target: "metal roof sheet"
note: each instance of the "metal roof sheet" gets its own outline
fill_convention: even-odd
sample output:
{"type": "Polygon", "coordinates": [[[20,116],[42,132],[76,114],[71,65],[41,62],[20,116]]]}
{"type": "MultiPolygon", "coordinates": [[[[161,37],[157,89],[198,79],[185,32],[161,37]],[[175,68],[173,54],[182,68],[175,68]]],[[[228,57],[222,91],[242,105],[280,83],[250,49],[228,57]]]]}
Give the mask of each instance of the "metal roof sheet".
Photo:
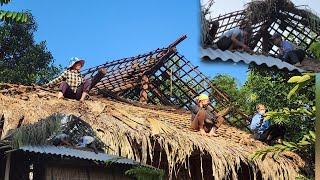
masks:
{"type": "Polygon", "coordinates": [[[231,60],[235,62],[239,62],[242,61],[247,64],[254,63],[258,65],[262,65],[264,64],[270,67],[276,66],[279,69],[286,69],[290,71],[297,71],[301,72],[305,71],[301,69],[281,60],[277,58],[270,56],[251,54],[249,54],[245,52],[234,52],[226,50],[227,51],[223,51],[219,49],[207,48],[206,49],[202,48],[201,49],[200,53],[201,57],[201,58],[208,57],[212,60],[218,60],[227,61],[231,60]]]}
{"type": "Polygon", "coordinates": [[[118,156],[101,153],[96,154],[96,153],[90,151],[86,151],[78,149],[69,148],[61,146],[25,146],[18,148],[21,150],[27,152],[37,153],[44,154],[59,155],[72,157],[82,159],[100,161],[104,162],[111,161],[114,163],[123,164],[137,165],[141,164],[133,160],[118,156]]]}

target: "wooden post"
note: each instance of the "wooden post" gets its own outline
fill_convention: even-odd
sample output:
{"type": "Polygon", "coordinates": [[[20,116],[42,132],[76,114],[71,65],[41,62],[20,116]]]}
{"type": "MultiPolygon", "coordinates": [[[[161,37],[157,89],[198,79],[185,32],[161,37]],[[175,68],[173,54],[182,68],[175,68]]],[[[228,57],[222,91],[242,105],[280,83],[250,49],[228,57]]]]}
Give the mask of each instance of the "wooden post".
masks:
{"type": "Polygon", "coordinates": [[[10,171],[11,157],[11,153],[8,153],[7,155],[6,164],[5,175],[4,180],[9,180],[10,176],[10,171]]]}
{"type": "Polygon", "coordinates": [[[147,103],[148,99],[148,96],[147,91],[149,87],[149,78],[145,75],[143,75],[141,81],[141,85],[140,100],[138,100],[142,103],[147,103]]]}

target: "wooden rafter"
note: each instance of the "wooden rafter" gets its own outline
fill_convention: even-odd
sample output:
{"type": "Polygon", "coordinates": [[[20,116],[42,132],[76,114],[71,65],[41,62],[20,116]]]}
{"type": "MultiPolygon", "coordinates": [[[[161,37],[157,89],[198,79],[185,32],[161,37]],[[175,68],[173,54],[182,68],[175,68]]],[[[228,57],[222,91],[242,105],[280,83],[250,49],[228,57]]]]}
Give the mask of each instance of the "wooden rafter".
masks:
{"type": "MultiPolygon", "coordinates": [[[[218,115],[219,111],[216,107],[224,108],[232,105],[229,96],[215,85],[198,70],[198,67],[193,66],[186,58],[177,52],[175,47],[183,40],[187,37],[186,36],[182,36],[165,48],[155,50],[145,54],[129,58],[126,58],[115,61],[108,62],[102,65],[87,70],[83,73],[87,77],[93,77],[99,68],[103,67],[107,69],[107,75],[99,82],[95,88],[96,92],[115,97],[118,99],[128,99],[145,103],[158,104],[183,108],[190,109],[192,104],[196,104],[196,98],[199,94],[204,93],[210,95],[212,102],[211,107],[214,113],[218,115]]],[[[237,109],[231,113],[237,113],[236,117],[241,117],[239,123],[246,127],[247,116],[237,109]]]]}

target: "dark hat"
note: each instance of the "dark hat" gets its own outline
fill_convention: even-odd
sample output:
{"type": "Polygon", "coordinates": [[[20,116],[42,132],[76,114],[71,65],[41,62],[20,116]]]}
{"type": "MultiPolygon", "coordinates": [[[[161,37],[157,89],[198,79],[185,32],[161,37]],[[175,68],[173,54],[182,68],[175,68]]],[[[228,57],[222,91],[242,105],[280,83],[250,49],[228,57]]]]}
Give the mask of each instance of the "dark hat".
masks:
{"type": "Polygon", "coordinates": [[[277,33],[273,34],[273,35],[270,39],[272,40],[277,38],[281,38],[282,36],[280,33],[277,33]]]}

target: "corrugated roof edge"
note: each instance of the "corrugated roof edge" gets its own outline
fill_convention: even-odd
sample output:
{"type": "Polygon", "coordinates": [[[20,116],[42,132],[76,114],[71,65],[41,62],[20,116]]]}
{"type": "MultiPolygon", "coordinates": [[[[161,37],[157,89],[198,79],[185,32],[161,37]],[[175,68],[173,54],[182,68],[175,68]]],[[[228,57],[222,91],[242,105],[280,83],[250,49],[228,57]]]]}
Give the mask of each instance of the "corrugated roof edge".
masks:
{"type": "Polygon", "coordinates": [[[118,164],[120,164],[135,165],[135,166],[139,165],[151,168],[156,169],[155,167],[137,162],[131,159],[126,158],[122,157],[99,152],[98,154],[95,153],[90,151],[86,151],[78,149],[69,148],[61,146],[54,146],[48,145],[50,146],[24,146],[19,148],[19,150],[21,150],[25,152],[36,153],[53,155],[57,155],[76,158],[81,159],[87,160],[91,160],[103,162],[110,162],[118,164]]]}
{"type": "Polygon", "coordinates": [[[242,61],[243,62],[247,64],[254,63],[257,65],[265,65],[270,68],[272,67],[276,67],[281,70],[285,69],[289,71],[305,72],[303,70],[288,63],[280,60],[280,59],[269,56],[262,55],[258,55],[254,54],[252,55],[245,52],[241,52],[223,51],[219,49],[207,48],[205,49],[201,47],[200,52],[200,57],[203,58],[207,57],[212,60],[217,60],[228,61],[230,60],[237,63],[242,61]]]}

